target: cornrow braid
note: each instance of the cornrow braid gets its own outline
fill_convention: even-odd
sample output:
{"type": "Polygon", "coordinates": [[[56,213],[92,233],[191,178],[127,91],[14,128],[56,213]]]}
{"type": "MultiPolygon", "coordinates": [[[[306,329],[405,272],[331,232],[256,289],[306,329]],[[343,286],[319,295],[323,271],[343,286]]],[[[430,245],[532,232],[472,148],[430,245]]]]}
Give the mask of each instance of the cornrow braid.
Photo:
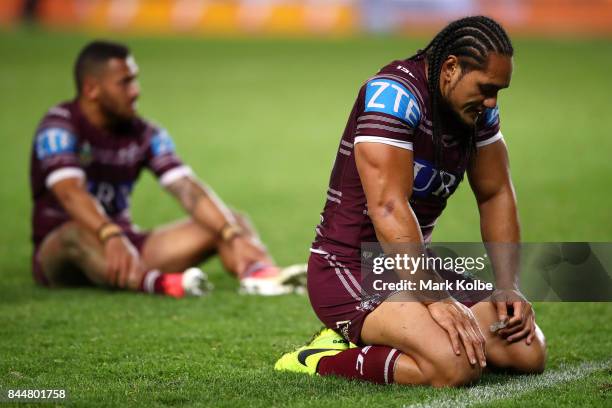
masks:
{"type": "MultiPolygon", "coordinates": [[[[500,24],[490,18],[483,16],[471,16],[454,21],[449,24],[437,34],[425,49],[418,52],[416,56],[425,54],[428,62],[428,86],[430,94],[433,129],[433,140],[435,152],[435,163],[436,169],[441,164],[442,156],[442,119],[439,107],[442,98],[439,84],[442,65],[450,54],[458,57],[461,67],[464,72],[468,70],[485,68],[490,53],[495,53],[507,56],[512,56],[514,52],[512,44],[507,34],[500,24]]],[[[464,158],[468,161],[476,149],[476,126],[473,132],[464,144],[464,158]]]]}

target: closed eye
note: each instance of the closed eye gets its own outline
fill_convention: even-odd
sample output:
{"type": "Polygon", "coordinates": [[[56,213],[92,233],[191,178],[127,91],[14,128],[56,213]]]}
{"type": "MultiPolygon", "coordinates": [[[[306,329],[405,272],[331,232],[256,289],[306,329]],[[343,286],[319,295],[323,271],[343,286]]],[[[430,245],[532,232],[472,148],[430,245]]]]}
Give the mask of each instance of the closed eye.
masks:
{"type": "Polygon", "coordinates": [[[496,96],[499,91],[503,89],[508,88],[508,85],[500,85],[488,83],[483,83],[478,85],[479,86],[479,90],[483,95],[488,97],[491,96],[496,96]]]}
{"type": "Polygon", "coordinates": [[[499,92],[500,88],[500,87],[494,85],[488,84],[479,84],[479,89],[481,93],[482,94],[486,96],[494,96],[499,92]]]}

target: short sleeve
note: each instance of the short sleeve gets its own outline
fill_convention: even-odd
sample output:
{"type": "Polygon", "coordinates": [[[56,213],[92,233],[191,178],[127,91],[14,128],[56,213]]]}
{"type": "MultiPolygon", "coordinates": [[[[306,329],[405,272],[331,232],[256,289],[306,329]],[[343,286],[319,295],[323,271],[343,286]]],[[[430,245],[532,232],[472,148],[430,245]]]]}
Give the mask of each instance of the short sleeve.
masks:
{"type": "Polygon", "coordinates": [[[82,168],[78,155],[78,139],[69,122],[63,123],[63,121],[56,121],[42,126],[37,130],[34,143],[35,157],[39,164],[46,187],[51,188],[55,183],[68,178],[76,178],[85,179],[85,173],[82,168]]]}
{"type": "Polygon", "coordinates": [[[413,151],[414,131],[421,119],[421,108],[415,95],[403,84],[397,81],[385,78],[374,78],[366,83],[364,95],[364,111],[357,119],[357,124],[355,138],[355,144],[365,142],[386,144],[413,151]]]}
{"type": "Polygon", "coordinates": [[[183,177],[193,175],[192,170],[181,161],[176,152],[175,145],[169,133],[165,129],[157,128],[153,128],[147,153],[147,164],[150,169],[155,175],[164,187],[183,177]]]}
{"type": "Polygon", "coordinates": [[[480,127],[477,132],[476,143],[477,148],[479,148],[493,143],[504,138],[500,130],[500,122],[499,109],[497,106],[494,108],[489,108],[484,111],[483,116],[484,114],[480,127]]]}

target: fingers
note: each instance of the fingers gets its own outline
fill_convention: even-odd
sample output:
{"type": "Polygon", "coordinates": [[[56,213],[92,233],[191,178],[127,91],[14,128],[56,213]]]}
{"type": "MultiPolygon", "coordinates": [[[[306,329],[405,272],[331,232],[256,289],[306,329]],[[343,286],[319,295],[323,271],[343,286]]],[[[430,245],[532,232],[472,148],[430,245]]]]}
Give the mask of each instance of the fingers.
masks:
{"type": "Polygon", "coordinates": [[[128,288],[136,290],[140,285],[144,270],[142,270],[139,258],[137,255],[131,253],[127,253],[122,256],[121,266],[117,275],[117,287],[124,289],[128,288]]]}
{"type": "Polygon", "coordinates": [[[531,344],[534,338],[536,333],[536,330],[535,317],[533,313],[531,316],[531,326],[530,331],[526,339],[526,344],[529,345],[531,344]]]}
{"type": "Polygon", "coordinates": [[[484,335],[481,330],[480,327],[474,317],[472,315],[472,319],[470,319],[471,327],[475,336],[478,345],[477,352],[479,359],[480,364],[483,369],[486,365],[486,341],[484,335]]]}
{"type": "Polygon", "coordinates": [[[118,272],[117,287],[121,288],[125,288],[130,270],[132,265],[131,264],[131,257],[124,255],[121,260],[120,267],[118,272]]]}
{"type": "Polygon", "coordinates": [[[132,268],[129,275],[127,284],[129,288],[133,290],[137,290],[140,286],[142,282],[143,276],[145,271],[143,266],[139,258],[135,258],[133,262],[132,268]]]}
{"type": "Polygon", "coordinates": [[[524,309],[526,304],[524,302],[518,301],[519,302],[514,302],[512,303],[513,309],[513,315],[508,322],[508,326],[511,327],[518,324],[519,326],[523,321],[524,309]]]}
{"type": "Polygon", "coordinates": [[[486,359],[483,346],[484,342],[484,338],[474,317],[469,309],[460,307],[454,310],[453,308],[454,326],[464,346],[470,364],[474,365],[480,363],[483,368],[486,364],[486,359]],[[480,332],[480,336],[476,334],[480,332]]]}
{"type": "Polygon", "coordinates": [[[239,278],[240,278],[247,272],[247,268],[249,264],[249,261],[247,261],[241,257],[238,257],[235,262],[236,273],[239,278]]]}
{"type": "Polygon", "coordinates": [[[514,342],[526,337],[530,332],[531,330],[531,323],[529,322],[529,323],[524,325],[521,330],[507,337],[507,341],[510,342],[514,342]]]}
{"type": "Polygon", "coordinates": [[[495,302],[499,321],[504,321],[508,318],[507,305],[505,301],[497,301],[499,302],[495,302]]]}
{"type": "Polygon", "coordinates": [[[516,325],[511,327],[507,327],[503,329],[498,332],[499,336],[503,338],[506,338],[517,332],[521,331],[524,327],[524,324],[518,324],[516,325]]]}
{"type": "Polygon", "coordinates": [[[458,332],[452,324],[453,323],[447,323],[445,324],[441,324],[442,328],[447,331],[451,344],[453,351],[458,357],[461,353],[460,341],[458,332]]]}
{"type": "Polygon", "coordinates": [[[530,345],[532,342],[536,332],[535,318],[532,311],[528,316],[524,318],[522,324],[518,324],[514,327],[505,329],[499,332],[499,335],[507,340],[507,341],[512,342],[525,338],[526,344],[530,345]]]}
{"type": "Polygon", "coordinates": [[[484,336],[473,314],[467,307],[463,317],[468,320],[464,325],[468,331],[472,338],[473,343],[478,359],[478,361],[483,369],[486,365],[486,358],[485,345],[486,341],[484,336]]]}
{"type": "Polygon", "coordinates": [[[535,333],[535,320],[533,311],[530,304],[526,302],[523,309],[523,315],[519,324],[516,325],[516,328],[508,332],[507,341],[510,342],[514,342],[524,338],[527,344],[531,344],[531,342],[535,333]]]}
{"type": "Polygon", "coordinates": [[[433,318],[448,334],[452,349],[458,357],[461,353],[461,344],[465,350],[468,360],[472,365],[480,364],[484,368],[486,365],[486,356],[484,347],[485,339],[473,315],[469,309],[455,302],[433,302],[428,307],[433,318]]]}
{"type": "Polygon", "coordinates": [[[124,288],[129,286],[131,277],[139,273],[138,268],[140,264],[138,254],[128,241],[113,238],[105,245],[105,253],[107,276],[107,282],[111,287],[124,288]]]}
{"type": "Polygon", "coordinates": [[[476,333],[471,325],[471,321],[466,324],[463,324],[463,328],[466,335],[467,340],[469,340],[472,351],[472,357],[470,357],[470,353],[468,350],[468,357],[472,365],[479,363],[482,367],[486,367],[486,358],[484,348],[484,339],[479,338],[478,334],[476,333]]]}
{"type": "Polygon", "coordinates": [[[466,351],[467,356],[470,364],[475,365],[476,363],[476,354],[473,345],[472,341],[465,328],[461,326],[458,330],[461,340],[466,351]]]}
{"type": "Polygon", "coordinates": [[[119,269],[117,261],[118,261],[116,257],[107,257],[107,271],[108,283],[111,287],[115,287],[117,286],[117,282],[118,274],[119,269]]]}

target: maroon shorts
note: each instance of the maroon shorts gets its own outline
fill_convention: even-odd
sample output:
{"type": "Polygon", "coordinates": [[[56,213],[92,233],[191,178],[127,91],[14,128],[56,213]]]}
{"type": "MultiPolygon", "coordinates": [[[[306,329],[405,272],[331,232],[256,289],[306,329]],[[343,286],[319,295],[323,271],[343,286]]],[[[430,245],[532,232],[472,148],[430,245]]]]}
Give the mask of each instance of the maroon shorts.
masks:
{"type": "MultiPolygon", "coordinates": [[[[140,254],[149,235],[149,231],[141,231],[135,226],[131,224],[117,224],[121,226],[127,239],[131,242],[140,254]]],[[[41,286],[49,286],[49,282],[47,278],[44,274],[43,270],[38,258],[39,249],[44,239],[39,244],[35,244],[32,257],[32,270],[34,281],[41,286]]]]}
{"type": "MultiPolygon", "coordinates": [[[[378,291],[374,293],[368,293],[362,289],[361,268],[360,258],[341,258],[331,254],[311,253],[308,264],[307,280],[310,302],[316,314],[325,325],[341,334],[345,339],[361,346],[361,332],[366,316],[397,291],[378,291]]],[[[455,292],[450,293],[456,300],[469,307],[491,295],[493,291],[465,292],[455,292]]],[[[440,275],[449,282],[459,279],[470,280],[464,276],[452,271],[439,271],[440,275]]]]}

